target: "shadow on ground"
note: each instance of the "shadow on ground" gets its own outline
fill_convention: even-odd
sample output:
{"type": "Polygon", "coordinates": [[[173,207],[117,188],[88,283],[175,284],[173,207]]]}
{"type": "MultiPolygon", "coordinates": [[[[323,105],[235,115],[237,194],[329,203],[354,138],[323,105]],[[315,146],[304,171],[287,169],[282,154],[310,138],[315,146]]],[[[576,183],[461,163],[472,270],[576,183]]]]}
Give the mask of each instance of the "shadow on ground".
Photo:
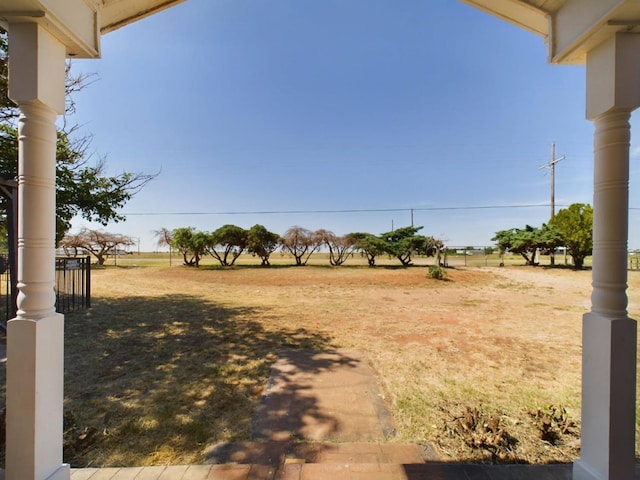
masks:
{"type": "Polygon", "coordinates": [[[253,438],[265,441],[277,441],[296,440],[334,442],[384,442],[394,434],[393,424],[374,373],[365,360],[355,351],[336,350],[332,351],[297,351],[283,351],[273,367],[268,385],[253,423],[253,438]]]}
{"type": "Polygon", "coordinates": [[[75,466],[123,466],[203,462],[205,446],[215,443],[250,439],[252,419],[273,363],[282,349],[331,349],[331,339],[303,328],[292,329],[263,326],[258,319],[269,312],[248,308],[230,308],[192,296],[165,295],[157,297],[132,297],[114,300],[95,298],[91,311],[66,315],[65,374],[65,460],[75,466]]]}
{"type": "Polygon", "coordinates": [[[327,440],[340,431],[344,420],[322,408],[319,399],[320,392],[315,389],[312,379],[328,373],[333,373],[345,368],[355,369],[361,360],[351,356],[333,352],[323,355],[307,351],[293,357],[287,352],[281,352],[278,360],[273,366],[267,387],[252,423],[252,438],[261,441],[312,440],[327,440]]]}

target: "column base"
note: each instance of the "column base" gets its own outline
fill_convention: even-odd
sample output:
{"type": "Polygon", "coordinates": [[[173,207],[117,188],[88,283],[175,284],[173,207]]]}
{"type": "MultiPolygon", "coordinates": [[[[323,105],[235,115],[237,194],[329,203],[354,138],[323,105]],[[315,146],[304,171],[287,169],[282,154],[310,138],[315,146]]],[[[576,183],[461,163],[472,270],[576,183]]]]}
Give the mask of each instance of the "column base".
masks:
{"type": "MultiPolygon", "coordinates": [[[[612,479],[617,477],[610,476],[608,477],[601,475],[594,471],[580,458],[578,458],[573,462],[572,477],[573,480],[605,480],[608,478],[612,479]]],[[[636,469],[634,465],[632,473],[628,473],[626,477],[618,477],[632,480],[637,477],[635,473],[636,469]]]]}
{"type": "Polygon", "coordinates": [[[9,321],[7,327],[7,369],[6,394],[7,398],[6,437],[6,480],[70,480],[70,471],[68,466],[63,465],[63,413],[64,315],[53,313],[47,317],[35,319],[16,318],[9,321]]]}
{"type": "Polygon", "coordinates": [[[595,312],[589,312],[583,318],[582,393],[581,458],[574,463],[573,472],[575,480],[633,480],[635,469],[635,440],[636,352],[637,322],[629,318],[614,318],[595,312]]]}
{"type": "Polygon", "coordinates": [[[572,471],[572,480],[607,480],[606,476],[600,475],[589,467],[581,458],[574,461],[572,471]]]}
{"type": "Polygon", "coordinates": [[[62,464],[53,474],[46,479],[47,480],[70,480],[70,465],[68,464],[62,464]]]}

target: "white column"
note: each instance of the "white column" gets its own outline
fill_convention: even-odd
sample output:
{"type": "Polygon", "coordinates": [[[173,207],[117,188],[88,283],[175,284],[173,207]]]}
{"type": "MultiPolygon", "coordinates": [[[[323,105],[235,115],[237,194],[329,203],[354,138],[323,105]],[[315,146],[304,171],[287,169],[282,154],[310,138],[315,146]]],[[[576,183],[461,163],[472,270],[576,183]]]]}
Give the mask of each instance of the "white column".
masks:
{"type": "Polygon", "coordinates": [[[63,421],[63,316],[55,312],[55,186],[56,116],[64,111],[64,85],[65,47],[42,27],[33,23],[9,24],[10,85],[8,94],[20,106],[19,132],[18,203],[18,316],[8,322],[7,373],[6,480],[68,480],[70,476],[69,466],[62,463],[63,421]]]}
{"type": "Polygon", "coordinates": [[[595,122],[594,151],[594,236],[592,309],[583,318],[582,397],[582,432],[581,457],[574,463],[573,474],[575,480],[630,480],[634,478],[635,458],[636,337],[637,333],[636,321],[627,316],[627,263],[630,114],[640,103],[640,85],[637,81],[640,64],[640,36],[633,34],[619,34],[589,53],[587,61],[587,117],[595,122]]]}
{"type": "Polygon", "coordinates": [[[615,109],[596,117],[594,185],[594,233],[592,310],[583,317],[582,412],[582,433],[581,458],[574,464],[574,479],[633,479],[635,464],[635,419],[636,321],[628,318],[626,310],[628,199],[630,111],[615,109]]]}

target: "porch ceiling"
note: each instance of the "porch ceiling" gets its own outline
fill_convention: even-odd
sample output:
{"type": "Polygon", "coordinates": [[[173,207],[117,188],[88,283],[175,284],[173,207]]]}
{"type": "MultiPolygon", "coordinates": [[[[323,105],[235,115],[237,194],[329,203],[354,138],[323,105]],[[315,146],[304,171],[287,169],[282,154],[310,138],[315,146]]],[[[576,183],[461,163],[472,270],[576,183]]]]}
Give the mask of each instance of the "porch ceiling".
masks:
{"type": "Polygon", "coordinates": [[[476,7],[502,19],[540,35],[547,37],[549,33],[549,23],[548,18],[555,13],[562,7],[566,0],[462,0],[463,2],[476,7]]]}
{"type": "Polygon", "coordinates": [[[69,56],[86,57],[97,57],[100,53],[100,36],[182,2],[183,0],[1,0],[0,5],[0,24],[6,28],[9,23],[32,22],[42,24],[65,45],[69,56]]]}
{"type": "Polygon", "coordinates": [[[460,0],[493,15],[544,37],[548,47],[549,62],[559,64],[585,64],[587,52],[619,32],[627,32],[640,33],[640,3],[636,0],[460,0]]]}
{"type": "Polygon", "coordinates": [[[100,11],[100,30],[102,34],[107,33],[121,27],[175,5],[185,0],[102,0],[100,11]]]}

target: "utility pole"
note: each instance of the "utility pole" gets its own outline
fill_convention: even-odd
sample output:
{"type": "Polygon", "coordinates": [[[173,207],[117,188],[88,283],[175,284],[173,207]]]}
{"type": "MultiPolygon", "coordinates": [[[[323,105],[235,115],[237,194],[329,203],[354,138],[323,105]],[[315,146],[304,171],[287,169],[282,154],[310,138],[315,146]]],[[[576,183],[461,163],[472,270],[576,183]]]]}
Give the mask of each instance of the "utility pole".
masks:
{"type": "Polygon", "coordinates": [[[564,155],[558,158],[555,158],[555,143],[551,143],[551,157],[549,162],[545,164],[540,166],[539,169],[546,168],[550,169],[551,184],[550,193],[551,194],[550,201],[550,206],[551,210],[550,219],[555,216],[555,165],[564,159],[566,159],[564,155]]]}
{"type": "Polygon", "coordinates": [[[411,227],[415,226],[414,225],[414,210],[415,209],[411,208],[411,227]]]}
{"type": "MultiPolygon", "coordinates": [[[[539,167],[539,169],[546,168],[550,168],[550,186],[550,210],[551,208],[550,216],[552,220],[555,215],[555,165],[564,159],[566,159],[564,155],[558,158],[555,157],[555,143],[551,143],[551,156],[549,162],[539,167]]],[[[551,251],[550,260],[551,265],[555,265],[555,252],[551,251]]]]}

